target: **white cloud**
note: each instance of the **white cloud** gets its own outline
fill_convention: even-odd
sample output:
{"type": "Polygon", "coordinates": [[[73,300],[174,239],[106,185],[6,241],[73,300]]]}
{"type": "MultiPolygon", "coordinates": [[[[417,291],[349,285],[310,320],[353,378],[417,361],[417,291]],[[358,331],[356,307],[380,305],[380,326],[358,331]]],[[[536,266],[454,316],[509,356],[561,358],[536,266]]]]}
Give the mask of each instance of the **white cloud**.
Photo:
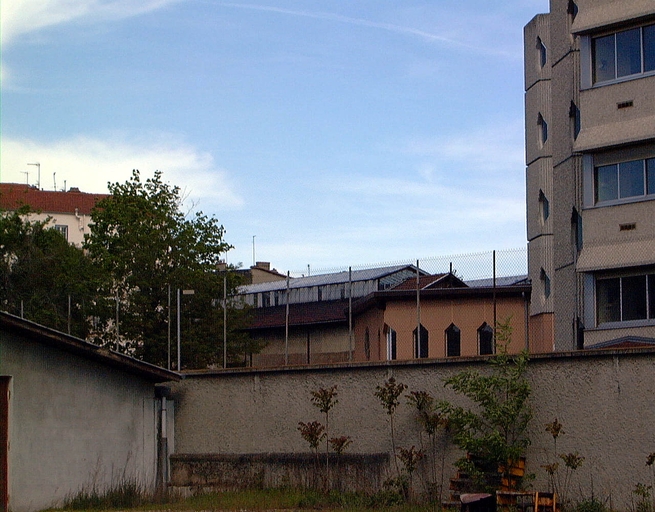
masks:
{"type": "Polygon", "coordinates": [[[3,0],[2,4],[0,25],[3,45],[10,43],[20,35],[36,31],[51,26],[74,21],[86,21],[93,22],[118,20],[138,15],[152,11],[182,0],[3,0]]]}
{"type": "Polygon", "coordinates": [[[162,171],[164,181],[179,186],[192,203],[209,203],[223,209],[235,209],[243,206],[243,200],[233,187],[227,172],[217,167],[212,156],[170,136],[158,136],[143,140],[127,140],[119,135],[103,139],[80,136],[75,138],[46,143],[25,139],[3,138],[0,160],[0,181],[6,182],[26,183],[25,171],[29,172],[29,183],[35,185],[37,181],[37,168],[26,164],[37,162],[41,163],[41,188],[52,191],[56,177],[57,189],[62,189],[65,181],[67,188],[77,187],[85,192],[106,193],[108,182],[124,182],[130,177],[133,169],[139,169],[144,179],[152,176],[155,170],[162,171]]]}

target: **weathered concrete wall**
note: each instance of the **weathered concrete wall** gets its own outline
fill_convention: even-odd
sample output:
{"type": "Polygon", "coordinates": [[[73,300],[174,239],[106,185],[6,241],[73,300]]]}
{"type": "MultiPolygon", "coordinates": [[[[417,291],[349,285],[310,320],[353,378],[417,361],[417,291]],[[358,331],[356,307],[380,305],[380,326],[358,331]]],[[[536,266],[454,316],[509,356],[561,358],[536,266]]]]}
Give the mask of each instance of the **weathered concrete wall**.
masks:
{"type": "MultiPolygon", "coordinates": [[[[353,440],[349,453],[371,454],[391,451],[388,418],[373,392],[391,375],[412,390],[427,390],[437,398],[461,400],[443,386],[443,379],[467,367],[486,371],[488,367],[483,358],[464,358],[460,360],[354,364],[317,368],[301,367],[275,370],[235,371],[191,375],[173,387],[178,407],[176,419],[176,449],[179,454],[273,454],[304,453],[310,451],[297,430],[298,421],[322,420],[322,415],[310,402],[310,391],[337,385],[339,401],[330,416],[330,436],[349,435],[353,440]]],[[[529,367],[529,377],[533,387],[532,402],[535,414],[531,424],[531,446],[527,454],[527,471],[536,474],[535,489],[548,489],[547,476],[542,465],[556,460],[559,453],[578,451],[586,460],[573,476],[571,488],[579,496],[594,496],[610,500],[615,508],[628,509],[635,482],[651,482],[645,457],[655,449],[655,350],[640,349],[628,351],[591,351],[534,356],[529,367]],[[545,431],[545,425],[556,418],[563,423],[565,434],[559,438],[555,454],[552,437],[545,431]]],[[[423,444],[413,412],[403,399],[396,416],[397,445],[406,448],[423,444]]],[[[446,482],[455,472],[452,463],[461,453],[445,442],[446,482]]]]}
{"type": "Polygon", "coordinates": [[[9,432],[10,436],[9,465],[10,509],[16,512],[36,510],[53,505],[66,496],[94,484],[100,489],[117,482],[123,477],[136,479],[144,485],[152,485],[155,477],[156,441],[154,384],[131,375],[4,331],[0,335],[0,375],[11,377],[10,390],[9,432]]]}

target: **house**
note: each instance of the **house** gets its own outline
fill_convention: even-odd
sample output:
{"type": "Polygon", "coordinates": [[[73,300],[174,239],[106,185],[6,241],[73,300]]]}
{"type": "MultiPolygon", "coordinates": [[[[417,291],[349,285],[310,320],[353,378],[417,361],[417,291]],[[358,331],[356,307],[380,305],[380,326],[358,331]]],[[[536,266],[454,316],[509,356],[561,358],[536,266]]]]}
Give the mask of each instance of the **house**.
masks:
{"type": "Polygon", "coordinates": [[[393,289],[374,292],[357,302],[353,307],[355,340],[355,361],[403,360],[483,355],[495,354],[494,330],[493,326],[508,319],[512,330],[512,341],[508,347],[509,353],[517,353],[524,349],[535,352],[543,350],[538,339],[529,344],[528,312],[531,288],[525,279],[518,278],[513,284],[501,286],[481,286],[471,287],[452,274],[439,274],[408,280],[393,289]]]}
{"type": "Polygon", "coordinates": [[[533,287],[531,313],[532,322],[542,334],[551,336],[555,350],[580,349],[630,337],[655,338],[655,151],[655,3],[646,1],[578,0],[552,0],[549,13],[537,15],[524,29],[528,248],[529,272],[533,287]]]}
{"type": "Polygon", "coordinates": [[[302,277],[242,286],[239,291],[244,302],[252,307],[252,321],[248,329],[251,337],[265,345],[261,352],[251,356],[252,366],[274,366],[286,364],[311,364],[347,361],[352,360],[353,347],[351,323],[348,312],[351,301],[375,291],[388,289],[419,273],[426,274],[412,265],[392,266],[302,277]]]}
{"type": "Polygon", "coordinates": [[[29,206],[35,212],[28,217],[32,220],[44,221],[50,216],[52,226],[60,232],[72,244],[81,247],[84,240],[84,235],[90,233],[91,211],[98,201],[109,196],[105,194],[96,194],[84,193],[74,186],[66,191],[45,191],[31,185],[10,183],[0,183],[0,210],[13,211],[25,205],[29,206]]]}
{"type": "Polygon", "coordinates": [[[99,491],[127,480],[149,488],[167,481],[169,453],[173,451],[173,403],[167,403],[166,388],[155,387],[157,383],[180,380],[177,374],[5,313],[0,312],[0,511],[29,512],[50,507],[81,490],[91,491],[93,486],[99,491]]]}
{"type": "Polygon", "coordinates": [[[248,269],[239,269],[235,272],[243,277],[244,284],[257,284],[269,282],[286,280],[286,275],[280,273],[275,269],[271,269],[270,262],[264,262],[258,261],[248,269]]]}

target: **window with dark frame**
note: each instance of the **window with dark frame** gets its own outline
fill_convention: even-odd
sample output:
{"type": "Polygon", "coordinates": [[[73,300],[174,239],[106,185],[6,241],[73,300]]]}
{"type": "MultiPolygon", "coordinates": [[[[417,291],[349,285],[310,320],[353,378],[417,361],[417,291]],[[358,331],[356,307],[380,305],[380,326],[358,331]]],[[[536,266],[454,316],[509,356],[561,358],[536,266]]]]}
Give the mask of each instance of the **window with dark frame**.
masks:
{"type": "Polygon", "coordinates": [[[479,355],[489,355],[494,353],[494,335],[493,328],[485,322],[478,328],[478,337],[479,355]]]}
{"type": "Polygon", "coordinates": [[[598,325],[613,322],[624,322],[636,320],[650,320],[655,319],[655,273],[646,274],[630,275],[614,277],[596,277],[596,321],[598,325]]]}
{"type": "Polygon", "coordinates": [[[600,83],[646,73],[655,72],[655,24],[651,24],[597,37],[591,38],[592,48],[592,58],[593,84],[600,83]]]}
{"type": "Polygon", "coordinates": [[[389,327],[387,333],[387,360],[396,360],[397,356],[397,334],[395,330],[389,327]]]}
{"type": "Polygon", "coordinates": [[[594,168],[594,202],[599,203],[629,198],[637,198],[649,195],[655,195],[655,158],[648,158],[598,166],[594,168]]]}
{"type": "Polygon", "coordinates": [[[459,328],[453,323],[447,328],[445,332],[446,342],[446,357],[456,357],[461,355],[461,332],[459,328]]]}
{"type": "Polygon", "coordinates": [[[420,327],[420,340],[417,340],[417,329],[415,328],[413,332],[414,357],[418,359],[419,358],[427,358],[428,356],[429,336],[428,331],[422,324],[420,327]]]}

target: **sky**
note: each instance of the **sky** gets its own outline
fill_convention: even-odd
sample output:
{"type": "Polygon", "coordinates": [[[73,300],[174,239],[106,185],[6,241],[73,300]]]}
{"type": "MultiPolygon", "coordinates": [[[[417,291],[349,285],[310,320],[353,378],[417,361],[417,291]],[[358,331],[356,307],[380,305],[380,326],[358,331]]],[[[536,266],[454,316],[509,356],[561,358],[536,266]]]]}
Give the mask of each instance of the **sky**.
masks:
{"type": "Polygon", "coordinates": [[[229,2],[214,0],[3,0],[0,4],[1,42],[0,181],[37,185],[37,167],[27,164],[40,162],[40,188],[51,190],[77,187],[85,192],[106,193],[107,183],[125,182],[136,168],[144,180],[160,170],[165,181],[182,189],[185,211],[200,210],[225,225],[227,241],[235,247],[227,255],[228,262],[248,267],[255,261],[269,261],[276,270],[325,269],[526,247],[522,28],[536,14],[548,11],[548,0],[402,0],[292,0],[229,2]]]}

